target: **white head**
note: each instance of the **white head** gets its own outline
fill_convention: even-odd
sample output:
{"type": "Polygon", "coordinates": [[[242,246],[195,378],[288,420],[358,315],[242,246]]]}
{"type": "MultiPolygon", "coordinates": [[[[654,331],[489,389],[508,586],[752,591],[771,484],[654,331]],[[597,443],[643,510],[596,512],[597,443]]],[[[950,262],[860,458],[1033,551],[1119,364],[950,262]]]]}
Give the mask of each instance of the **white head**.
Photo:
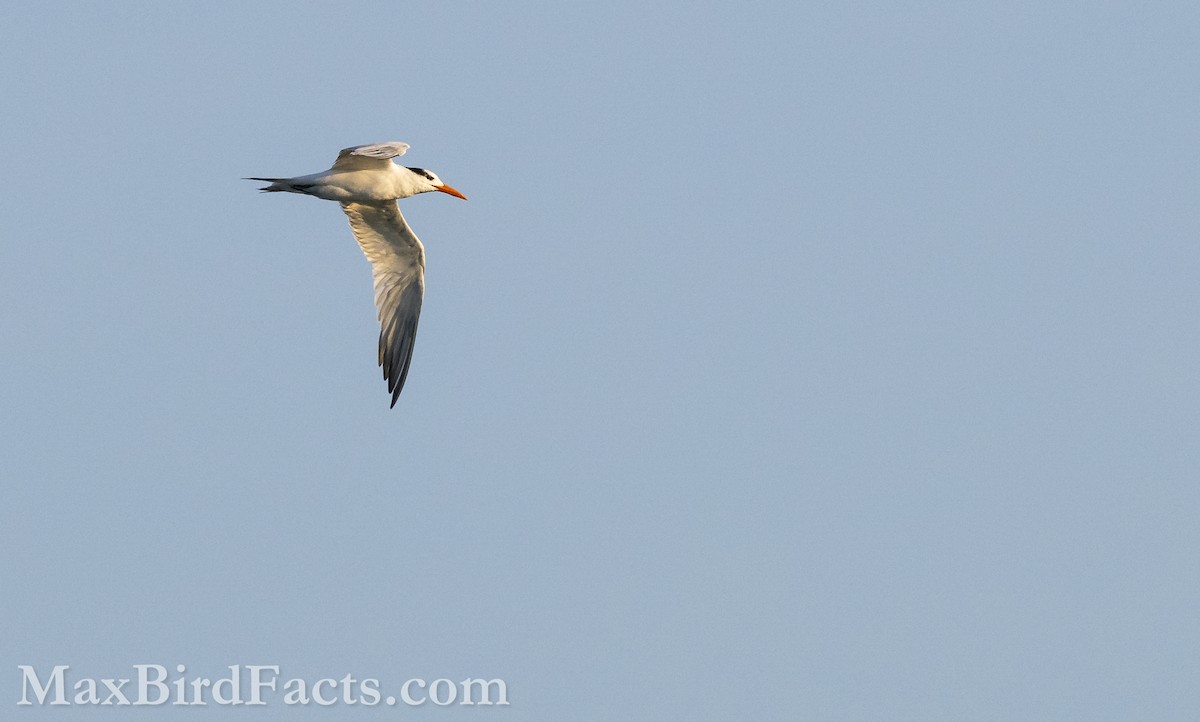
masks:
{"type": "Polygon", "coordinates": [[[467,197],[457,190],[441,181],[437,175],[423,168],[404,167],[414,175],[412,179],[415,189],[414,193],[419,193],[431,191],[436,191],[443,192],[462,199],[466,201],[467,197]]]}

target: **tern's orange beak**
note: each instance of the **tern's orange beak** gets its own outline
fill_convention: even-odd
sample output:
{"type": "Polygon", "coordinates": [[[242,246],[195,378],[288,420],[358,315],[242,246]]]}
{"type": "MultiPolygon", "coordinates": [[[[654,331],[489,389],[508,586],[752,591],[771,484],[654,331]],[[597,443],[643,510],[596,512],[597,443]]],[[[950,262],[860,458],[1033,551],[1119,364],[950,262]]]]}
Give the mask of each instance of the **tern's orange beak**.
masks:
{"type": "Polygon", "coordinates": [[[443,185],[435,188],[435,190],[446,193],[467,201],[467,197],[454,188],[448,185],[443,185]]]}

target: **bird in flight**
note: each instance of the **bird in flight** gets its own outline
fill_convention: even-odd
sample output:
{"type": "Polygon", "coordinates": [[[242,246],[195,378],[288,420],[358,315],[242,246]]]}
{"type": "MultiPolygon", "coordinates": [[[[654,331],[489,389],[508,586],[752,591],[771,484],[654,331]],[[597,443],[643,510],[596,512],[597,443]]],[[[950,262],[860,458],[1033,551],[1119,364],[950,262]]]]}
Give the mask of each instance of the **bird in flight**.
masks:
{"type": "Polygon", "coordinates": [[[438,191],[466,200],[465,196],[430,171],[398,165],[392,159],[403,155],[410,145],[400,142],[387,142],[343,148],[330,170],[319,173],[289,178],[247,178],[270,183],[261,191],[298,193],[338,202],[349,219],[351,230],[373,269],[375,301],[381,326],[378,356],[394,407],[403,387],[410,366],[424,289],[425,249],[405,220],[396,201],[423,192],[438,191]]]}

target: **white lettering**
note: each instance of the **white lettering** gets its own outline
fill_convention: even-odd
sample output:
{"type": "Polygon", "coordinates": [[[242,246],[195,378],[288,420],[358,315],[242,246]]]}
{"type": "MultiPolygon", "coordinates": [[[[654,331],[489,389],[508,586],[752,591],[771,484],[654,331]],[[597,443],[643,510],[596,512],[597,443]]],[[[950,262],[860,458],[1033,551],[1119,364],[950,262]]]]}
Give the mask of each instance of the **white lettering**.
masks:
{"type": "Polygon", "coordinates": [[[354,680],[351,674],[347,674],[340,682],[342,687],[342,701],[347,704],[350,705],[356,704],[357,702],[353,695],[353,686],[356,680],[354,680]]]}
{"type": "Polygon", "coordinates": [[[64,672],[70,668],[66,665],[59,665],[54,667],[50,676],[44,686],[31,665],[19,665],[18,669],[22,672],[22,694],[18,705],[32,705],[27,696],[31,686],[38,705],[43,704],[52,687],[54,691],[52,705],[67,705],[71,704],[65,699],[65,687],[64,672]]]}
{"type": "Polygon", "coordinates": [[[85,678],[77,681],[73,688],[76,692],[74,699],[74,704],[99,704],[100,700],[97,691],[96,681],[91,678],[85,678]]]}
{"type": "Polygon", "coordinates": [[[121,689],[130,681],[127,679],[102,679],[101,681],[109,691],[109,696],[100,704],[105,705],[128,705],[131,704],[121,689]]]}
{"type": "Polygon", "coordinates": [[[285,694],[284,700],[285,704],[300,704],[305,705],[310,701],[306,691],[306,684],[303,679],[294,678],[287,681],[284,686],[285,694]],[[289,688],[292,688],[289,692],[289,688]]]}
{"type": "Polygon", "coordinates": [[[121,690],[129,681],[129,679],[120,679],[116,680],[110,679],[102,679],[101,681],[109,691],[109,695],[101,705],[113,705],[126,706],[130,704],[129,700],[121,690]]]}
{"type": "Polygon", "coordinates": [[[163,681],[167,675],[165,667],[156,664],[152,665],[133,665],[138,673],[138,691],[135,705],[161,705],[169,698],[169,689],[163,681]],[[148,699],[151,685],[155,686],[159,692],[157,699],[153,701],[148,699]],[[155,679],[150,679],[148,673],[151,669],[157,673],[155,679]]]}
{"type": "Polygon", "coordinates": [[[264,705],[267,703],[261,700],[261,691],[264,687],[269,688],[273,693],[276,689],[276,683],[275,676],[281,671],[277,665],[262,666],[258,665],[248,665],[247,668],[250,673],[251,697],[247,705],[264,705]],[[269,682],[263,682],[261,675],[262,671],[268,671],[272,672],[269,682]]]}
{"type": "Polygon", "coordinates": [[[203,689],[211,684],[210,680],[206,678],[198,678],[193,680],[191,684],[193,691],[193,698],[192,705],[196,705],[207,706],[207,702],[204,701],[203,696],[203,689]]]}
{"type": "Polygon", "coordinates": [[[321,687],[327,687],[332,690],[337,684],[336,680],[324,678],[319,680],[313,685],[312,698],[318,705],[327,706],[334,705],[337,701],[337,697],[327,698],[321,694],[321,687]]]}
{"type": "MultiPolygon", "coordinates": [[[[280,681],[280,665],[229,665],[228,674],[214,679],[190,675],[182,663],[174,667],[176,675],[161,664],[134,664],[136,684],[125,678],[79,678],[69,689],[67,674],[72,668],[67,665],[56,665],[44,680],[32,665],[17,665],[22,679],[19,706],[44,705],[160,706],[169,703],[182,706],[237,705],[267,706],[282,691],[284,704],[329,706],[348,705],[377,706],[385,699],[388,706],[396,705],[397,697],[381,695],[379,678],[356,679],[352,673],[339,678],[328,677],[309,682],[301,677],[280,681]],[[242,696],[242,670],[248,671],[248,701],[242,696]]],[[[402,684],[398,697],[405,705],[417,707],[431,701],[436,706],[509,705],[505,679],[466,678],[457,684],[445,677],[428,682],[422,678],[411,678],[402,684]]]]}
{"type": "Polygon", "coordinates": [[[379,689],[379,680],[372,678],[363,679],[360,686],[360,700],[364,706],[374,706],[379,704],[381,697],[379,689]]]}
{"type": "Polygon", "coordinates": [[[461,682],[463,698],[459,705],[472,705],[477,703],[472,700],[471,690],[473,685],[478,685],[480,692],[479,705],[508,705],[506,683],[501,679],[486,680],[469,678],[461,682]],[[493,684],[497,687],[499,699],[495,702],[491,700],[489,692],[493,684]]]}
{"type": "Polygon", "coordinates": [[[228,668],[230,671],[230,677],[224,678],[219,678],[212,686],[212,696],[215,703],[223,705],[236,705],[243,704],[240,693],[240,665],[232,665],[228,668]],[[221,692],[224,686],[228,686],[229,690],[229,697],[224,697],[221,692]]]}
{"type": "Polygon", "coordinates": [[[172,683],[176,691],[176,698],[172,705],[188,705],[186,697],[186,679],[182,676],[187,669],[184,665],[180,664],[176,666],[176,670],[181,676],[172,683]]]}
{"type": "Polygon", "coordinates": [[[401,697],[405,704],[412,706],[417,706],[421,705],[427,700],[423,695],[419,701],[411,697],[409,689],[412,684],[416,683],[417,687],[421,688],[425,688],[425,680],[419,679],[411,679],[405,682],[401,689],[401,697]]]}
{"type": "Polygon", "coordinates": [[[444,706],[452,704],[456,698],[457,694],[457,688],[451,680],[444,678],[440,678],[431,683],[429,690],[429,697],[435,705],[444,706]],[[448,696],[444,701],[439,701],[439,697],[437,690],[441,683],[445,683],[444,686],[446,688],[448,696]]]}

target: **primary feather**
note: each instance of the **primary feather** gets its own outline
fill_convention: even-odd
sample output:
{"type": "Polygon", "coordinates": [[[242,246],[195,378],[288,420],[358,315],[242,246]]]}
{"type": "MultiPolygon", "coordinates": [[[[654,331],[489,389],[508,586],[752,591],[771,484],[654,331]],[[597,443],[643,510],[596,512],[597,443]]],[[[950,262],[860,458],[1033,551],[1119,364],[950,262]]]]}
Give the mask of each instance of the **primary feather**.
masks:
{"type": "Polygon", "coordinates": [[[403,155],[409,148],[408,143],[396,142],[391,142],[356,146],[344,149],[340,152],[333,166],[334,170],[368,169],[386,167],[382,164],[390,163],[391,159],[403,155]]]}
{"type": "Polygon", "coordinates": [[[410,366],[424,290],[424,247],[409,227],[395,202],[381,204],[343,203],[342,207],[349,220],[354,235],[373,269],[375,302],[381,327],[379,339],[378,363],[382,368],[394,406],[401,392],[410,366]]]}

